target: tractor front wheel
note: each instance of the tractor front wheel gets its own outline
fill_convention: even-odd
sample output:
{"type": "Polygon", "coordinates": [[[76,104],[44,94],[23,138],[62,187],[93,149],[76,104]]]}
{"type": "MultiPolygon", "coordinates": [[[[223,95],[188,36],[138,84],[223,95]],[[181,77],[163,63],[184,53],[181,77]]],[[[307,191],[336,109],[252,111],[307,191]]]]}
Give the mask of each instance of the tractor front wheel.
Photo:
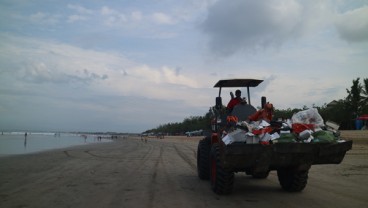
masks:
{"type": "Polygon", "coordinates": [[[218,144],[213,144],[211,150],[210,162],[211,166],[210,171],[210,177],[212,190],[217,194],[227,194],[231,193],[233,187],[234,179],[234,173],[226,170],[222,167],[220,153],[220,148],[218,144]]]}
{"type": "Polygon", "coordinates": [[[197,152],[197,169],[198,175],[201,180],[208,180],[210,177],[210,154],[211,144],[210,138],[207,138],[207,137],[199,141],[197,152]]]}

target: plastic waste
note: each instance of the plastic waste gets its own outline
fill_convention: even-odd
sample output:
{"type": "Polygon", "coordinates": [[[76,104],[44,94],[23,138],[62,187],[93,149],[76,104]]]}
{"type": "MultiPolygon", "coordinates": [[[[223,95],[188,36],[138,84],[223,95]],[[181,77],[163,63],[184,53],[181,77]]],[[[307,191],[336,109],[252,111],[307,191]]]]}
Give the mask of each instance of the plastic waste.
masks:
{"type": "Polygon", "coordinates": [[[293,124],[297,123],[304,124],[313,124],[316,126],[323,127],[324,125],[324,123],[323,119],[316,108],[311,108],[311,109],[300,111],[294,114],[291,119],[293,124]]]}
{"type": "Polygon", "coordinates": [[[316,139],[313,139],[313,142],[330,143],[332,143],[337,142],[337,138],[334,136],[333,132],[329,131],[317,131],[319,132],[315,132],[311,135],[316,139]]]}
{"type": "Polygon", "coordinates": [[[314,131],[309,130],[305,130],[299,133],[299,139],[303,140],[307,140],[311,135],[313,132],[314,131]]]}
{"type": "Polygon", "coordinates": [[[222,139],[223,141],[226,145],[230,144],[234,142],[245,142],[246,140],[245,132],[246,134],[246,132],[240,129],[236,129],[236,130],[229,133],[225,136],[222,139]]]}

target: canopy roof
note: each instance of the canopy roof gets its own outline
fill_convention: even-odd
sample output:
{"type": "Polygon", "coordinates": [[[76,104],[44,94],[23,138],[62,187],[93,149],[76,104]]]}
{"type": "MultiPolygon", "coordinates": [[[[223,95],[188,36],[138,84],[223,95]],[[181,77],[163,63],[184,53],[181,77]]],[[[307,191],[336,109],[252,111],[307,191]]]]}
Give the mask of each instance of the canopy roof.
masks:
{"type": "Polygon", "coordinates": [[[214,87],[216,88],[217,87],[255,87],[259,85],[259,84],[263,82],[263,80],[251,79],[230,79],[226,80],[220,80],[216,83],[214,87]]]}
{"type": "Polygon", "coordinates": [[[361,116],[355,119],[359,120],[368,120],[368,114],[366,114],[361,116]]]}

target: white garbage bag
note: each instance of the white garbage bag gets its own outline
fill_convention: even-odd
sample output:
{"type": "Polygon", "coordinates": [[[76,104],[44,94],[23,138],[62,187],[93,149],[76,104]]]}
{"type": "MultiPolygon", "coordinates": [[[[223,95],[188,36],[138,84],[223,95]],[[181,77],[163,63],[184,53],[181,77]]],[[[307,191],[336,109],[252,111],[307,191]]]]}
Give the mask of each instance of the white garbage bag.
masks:
{"type": "Polygon", "coordinates": [[[294,114],[291,119],[292,119],[292,123],[313,124],[316,126],[322,127],[324,126],[324,122],[323,119],[316,108],[311,108],[311,109],[300,111],[294,114]]]}

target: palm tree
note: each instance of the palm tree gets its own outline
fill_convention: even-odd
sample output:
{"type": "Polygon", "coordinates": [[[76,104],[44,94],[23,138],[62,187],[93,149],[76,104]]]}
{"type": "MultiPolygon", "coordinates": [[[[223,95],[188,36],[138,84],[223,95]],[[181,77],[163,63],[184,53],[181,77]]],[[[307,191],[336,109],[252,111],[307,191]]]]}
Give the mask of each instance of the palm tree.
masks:
{"type": "Polygon", "coordinates": [[[364,79],[363,80],[363,85],[364,83],[362,91],[361,108],[362,106],[361,111],[362,113],[367,114],[368,112],[368,78],[364,79]]]}
{"type": "Polygon", "coordinates": [[[360,113],[361,107],[360,103],[361,103],[362,85],[359,82],[360,78],[355,79],[357,80],[353,80],[353,85],[351,86],[351,90],[346,89],[348,94],[347,98],[346,98],[349,109],[352,114],[353,118],[357,117],[360,113]]]}

